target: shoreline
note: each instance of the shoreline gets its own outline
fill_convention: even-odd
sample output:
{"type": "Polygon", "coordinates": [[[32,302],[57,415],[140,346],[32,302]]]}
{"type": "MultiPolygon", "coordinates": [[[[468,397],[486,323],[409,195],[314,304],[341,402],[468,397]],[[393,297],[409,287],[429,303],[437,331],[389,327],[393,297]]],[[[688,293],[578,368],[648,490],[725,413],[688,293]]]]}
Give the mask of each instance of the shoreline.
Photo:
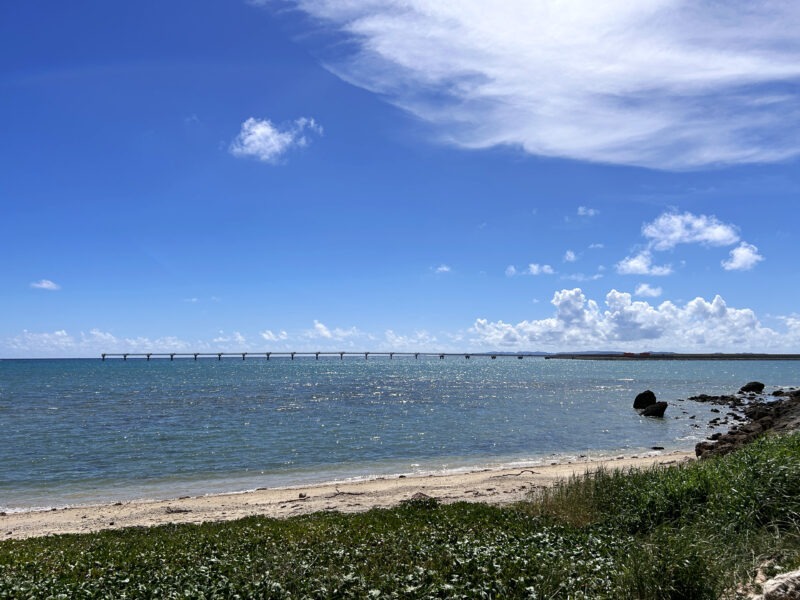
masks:
{"type": "Polygon", "coordinates": [[[362,512],[375,508],[390,508],[420,493],[446,503],[463,501],[505,504],[522,500],[534,489],[553,485],[557,481],[600,468],[621,469],[685,463],[695,459],[695,452],[675,450],[664,454],[579,460],[539,466],[473,470],[461,473],[379,477],[365,480],[258,489],[249,491],[159,500],[144,500],[0,514],[0,540],[19,539],[69,533],[88,533],[102,530],[214,521],[228,521],[255,515],[284,518],[321,511],[336,511],[344,513],[362,512]]]}

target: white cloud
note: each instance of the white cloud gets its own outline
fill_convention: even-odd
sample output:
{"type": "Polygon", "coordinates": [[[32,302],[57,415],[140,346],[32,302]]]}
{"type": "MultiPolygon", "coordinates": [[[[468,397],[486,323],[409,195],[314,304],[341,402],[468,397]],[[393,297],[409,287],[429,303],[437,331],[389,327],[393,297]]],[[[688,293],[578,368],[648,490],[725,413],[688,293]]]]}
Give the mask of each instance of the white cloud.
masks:
{"type": "Polygon", "coordinates": [[[516,267],[512,265],[509,265],[505,270],[505,275],[508,277],[513,277],[517,272],[516,267]]]}
{"type": "Polygon", "coordinates": [[[32,332],[25,330],[20,334],[0,341],[0,355],[16,357],[98,357],[102,353],[145,352],[180,352],[207,351],[211,349],[211,345],[202,341],[188,342],[172,336],[165,336],[153,339],[145,337],[117,337],[110,333],[95,328],[88,331],[73,335],[62,329],[51,332],[32,332]]]}
{"type": "Polygon", "coordinates": [[[315,319],[313,329],[306,331],[304,336],[310,339],[320,339],[338,341],[363,335],[356,327],[352,327],[349,329],[336,328],[332,330],[322,323],[315,319]]]}
{"type": "Polygon", "coordinates": [[[575,0],[523,0],[442,2],[435,0],[348,0],[294,0],[300,9],[345,33],[351,39],[345,54],[340,44],[325,65],[348,82],[367,89],[434,125],[446,142],[473,149],[511,144],[531,154],[669,169],[693,168],[716,164],[754,163],[780,160],[800,154],[798,95],[792,86],[800,76],[800,49],[795,38],[800,26],[800,4],[787,0],[775,0],[761,3],[661,0],[652,2],[575,0]]]}
{"type": "Polygon", "coordinates": [[[52,291],[60,290],[62,288],[57,284],[52,281],[46,279],[42,279],[37,282],[32,282],[30,285],[32,288],[41,289],[52,291]]]}
{"type": "Polygon", "coordinates": [[[589,249],[600,249],[604,248],[604,244],[602,243],[593,243],[588,246],[589,249]]]}
{"type": "Polygon", "coordinates": [[[199,299],[195,297],[191,297],[193,298],[188,298],[184,299],[184,302],[191,303],[195,303],[199,302],[199,299]]]}
{"type": "Polygon", "coordinates": [[[484,347],[504,347],[560,351],[597,349],[687,351],[796,351],[800,345],[800,324],[795,327],[791,318],[786,318],[786,331],[781,333],[761,325],[753,310],[730,308],[719,295],[711,301],[697,298],[681,306],[668,302],[655,306],[643,301],[632,301],[631,295],[613,290],[605,296],[605,311],[593,300],[587,299],[580,288],[555,292],[552,302],[556,309],[553,316],[545,319],[521,322],[515,325],[501,321],[491,322],[485,319],[477,319],[472,327],[473,342],[484,347]]]}
{"type": "Polygon", "coordinates": [[[268,119],[258,119],[250,117],[243,123],[239,134],[229,147],[230,153],[238,157],[253,157],[263,162],[276,163],[291,147],[303,147],[308,145],[309,139],[306,134],[311,133],[322,135],[323,129],[311,118],[301,117],[288,126],[282,129],[277,127],[268,119]]]}
{"type": "Polygon", "coordinates": [[[564,255],[563,260],[566,262],[575,262],[578,258],[576,254],[571,250],[567,250],[564,255]]]}
{"type": "Polygon", "coordinates": [[[760,261],[764,260],[763,256],[758,254],[758,248],[751,244],[742,241],[739,246],[730,251],[730,257],[721,263],[725,270],[750,270],[760,261]]]}
{"type": "Polygon", "coordinates": [[[614,266],[619,274],[647,275],[658,276],[664,276],[672,273],[671,265],[663,265],[659,266],[651,264],[653,259],[652,254],[649,250],[644,250],[636,254],[625,258],[614,266]]]}
{"type": "Polygon", "coordinates": [[[232,335],[226,335],[224,331],[220,331],[220,335],[212,340],[216,344],[228,344],[226,345],[234,344],[236,345],[235,350],[244,349],[244,345],[246,344],[246,339],[239,331],[234,331],[232,335]]]}
{"type": "Polygon", "coordinates": [[[260,335],[264,340],[272,342],[283,341],[288,339],[288,335],[286,331],[281,330],[277,334],[272,332],[271,330],[265,330],[264,332],[260,332],[260,335]]]}
{"type": "Polygon", "coordinates": [[[643,283],[638,285],[635,291],[635,295],[642,297],[657,297],[661,296],[662,292],[662,287],[651,287],[648,283],[643,283]]]}
{"type": "Polygon", "coordinates": [[[535,275],[546,274],[550,275],[555,273],[554,269],[548,264],[543,264],[531,263],[528,267],[527,273],[531,275],[535,275]]]}
{"type": "Polygon", "coordinates": [[[599,210],[583,206],[579,206],[576,213],[580,216],[584,216],[591,217],[595,216],[599,214],[599,210]]]}
{"type": "Polygon", "coordinates": [[[443,273],[447,273],[451,272],[451,267],[445,264],[441,264],[441,265],[435,268],[434,272],[438,274],[443,273]]]}
{"type": "Polygon", "coordinates": [[[644,224],[642,228],[642,235],[650,240],[650,245],[653,249],[661,251],[671,249],[680,244],[698,243],[710,246],[721,246],[734,244],[740,239],[735,226],[721,222],[715,216],[697,215],[687,212],[680,214],[676,212],[668,212],[661,215],[653,222],[644,224]]]}
{"type": "Polygon", "coordinates": [[[589,281],[594,281],[600,279],[604,276],[602,273],[598,273],[591,275],[586,275],[583,273],[573,273],[575,274],[566,275],[562,276],[562,279],[571,280],[580,282],[589,281]]]}

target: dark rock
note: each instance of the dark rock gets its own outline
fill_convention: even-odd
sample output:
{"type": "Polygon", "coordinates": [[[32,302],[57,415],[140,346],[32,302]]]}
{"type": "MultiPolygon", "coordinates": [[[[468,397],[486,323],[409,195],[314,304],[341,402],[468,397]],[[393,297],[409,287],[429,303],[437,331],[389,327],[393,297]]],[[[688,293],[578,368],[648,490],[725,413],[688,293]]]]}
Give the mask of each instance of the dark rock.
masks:
{"type": "Polygon", "coordinates": [[[710,412],[716,413],[720,413],[720,410],[715,408],[712,408],[711,410],[710,408],[710,412]]]}
{"type": "Polygon", "coordinates": [[[763,392],[765,385],[762,383],[757,381],[753,381],[747,383],[739,389],[742,392],[752,392],[759,393],[763,392]]]}
{"type": "Polygon", "coordinates": [[[646,408],[651,405],[656,403],[657,399],[655,394],[650,390],[645,390],[645,391],[637,395],[634,401],[633,408],[636,409],[642,409],[646,408]]]}
{"type": "Polygon", "coordinates": [[[644,409],[641,414],[646,417],[651,417],[662,418],[666,410],[668,403],[662,401],[651,404],[644,409]]]}
{"type": "Polygon", "coordinates": [[[658,446],[652,446],[651,449],[654,450],[664,450],[664,447],[658,446]]]}
{"type": "Polygon", "coordinates": [[[770,395],[774,396],[779,397],[787,395],[787,392],[784,390],[780,389],[775,391],[770,395]]]}

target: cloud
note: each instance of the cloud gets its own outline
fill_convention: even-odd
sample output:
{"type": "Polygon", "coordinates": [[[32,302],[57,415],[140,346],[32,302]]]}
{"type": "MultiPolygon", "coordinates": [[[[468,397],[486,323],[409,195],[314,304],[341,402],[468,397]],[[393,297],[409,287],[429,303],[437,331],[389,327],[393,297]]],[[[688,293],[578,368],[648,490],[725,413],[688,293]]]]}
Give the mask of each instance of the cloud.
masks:
{"type": "Polygon", "coordinates": [[[236,344],[235,350],[243,349],[247,342],[245,337],[239,331],[234,331],[232,335],[226,335],[223,331],[219,331],[220,335],[212,340],[216,344],[236,344]]]}
{"type": "Polygon", "coordinates": [[[512,277],[517,274],[516,266],[510,265],[505,269],[505,275],[508,277],[512,277]]]}
{"type": "Polygon", "coordinates": [[[579,206],[576,213],[580,216],[593,217],[599,214],[599,210],[583,206],[579,206]]]}
{"type": "Polygon", "coordinates": [[[386,0],[295,0],[296,7],[348,36],[349,45],[337,44],[324,64],[342,79],[371,91],[433,125],[443,141],[467,148],[484,148],[502,145],[516,146],[531,154],[666,169],[687,169],[722,164],[757,163],[783,160],[800,154],[798,96],[795,85],[800,75],[800,49],[795,38],[800,25],[800,4],[786,0],[757,3],[665,0],[650,2],[574,0],[503,1],[465,0],[458,2],[386,0]]]}
{"type": "Polygon", "coordinates": [[[586,275],[583,273],[573,273],[575,274],[566,275],[562,276],[562,279],[571,280],[580,282],[589,281],[594,281],[603,278],[604,275],[601,273],[597,273],[593,275],[586,275]]]}
{"type": "Polygon", "coordinates": [[[264,340],[272,342],[283,341],[288,339],[288,335],[286,331],[281,330],[277,335],[270,330],[265,330],[264,332],[260,332],[260,335],[264,340]]]}
{"type": "Polygon", "coordinates": [[[633,301],[630,294],[611,290],[605,297],[605,310],[595,300],[587,299],[580,288],[558,290],[551,301],[556,310],[553,316],[541,320],[523,321],[515,325],[499,321],[492,322],[478,318],[471,329],[472,341],[485,347],[538,349],[558,351],[597,349],[687,351],[717,352],[724,351],[796,351],[800,345],[800,323],[795,324],[792,318],[785,318],[786,331],[781,333],[762,325],[752,310],[731,308],[718,294],[711,302],[699,297],[681,306],[666,301],[656,307],[644,301],[633,301]]]}
{"type": "Polygon", "coordinates": [[[332,330],[322,323],[315,319],[313,329],[306,331],[304,336],[310,339],[319,339],[339,341],[355,337],[363,335],[356,327],[352,327],[349,329],[336,328],[332,330]]]}
{"type": "Polygon", "coordinates": [[[635,291],[635,295],[642,297],[657,297],[661,296],[662,292],[662,287],[651,287],[648,283],[643,283],[638,285],[635,291]]]}
{"type": "Polygon", "coordinates": [[[278,128],[268,119],[258,119],[250,117],[242,124],[240,133],[229,146],[229,150],[232,155],[239,157],[252,157],[261,161],[275,164],[290,149],[294,147],[306,147],[309,143],[309,139],[306,134],[311,133],[321,135],[323,131],[313,118],[302,117],[296,120],[289,126],[282,129],[278,128]]]}
{"type": "Polygon", "coordinates": [[[57,284],[52,281],[46,279],[42,279],[37,282],[33,282],[29,285],[33,288],[38,289],[42,289],[52,291],[56,291],[61,289],[61,286],[57,284]]]}
{"type": "Polygon", "coordinates": [[[577,255],[571,250],[567,250],[564,255],[563,260],[566,262],[575,262],[577,259],[577,255]]]}
{"type": "Polygon", "coordinates": [[[721,246],[735,244],[739,239],[736,227],[719,221],[715,216],[697,215],[687,212],[680,214],[676,212],[666,212],[651,223],[644,224],[642,228],[642,235],[650,240],[650,247],[659,251],[669,250],[680,244],[698,243],[710,246],[721,246]]]}
{"type": "Polygon", "coordinates": [[[531,263],[528,267],[527,273],[531,275],[535,275],[546,274],[550,275],[555,273],[554,269],[550,265],[546,264],[541,265],[536,263],[531,263]]]}
{"type": "Polygon", "coordinates": [[[663,276],[668,275],[672,273],[671,265],[662,265],[658,266],[652,264],[653,259],[652,254],[649,250],[644,250],[632,256],[628,256],[615,265],[618,274],[623,274],[640,275],[663,276]]]}
{"type": "Polygon", "coordinates": [[[730,251],[730,257],[721,263],[725,270],[750,270],[760,261],[764,260],[763,256],[758,254],[758,248],[751,244],[742,241],[739,246],[730,251]]]}
{"type": "Polygon", "coordinates": [[[149,352],[181,352],[208,351],[213,347],[209,344],[199,341],[189,342],[173,336],[164,336],[153,339],[146,337],[118,337],[94,327],[86,333],[81,331],[78,335],[73,335],[62,329],[51,332],[32,332],[25,330],[20,334],[0,341],[0,351],[4,356],[27,357],[99,357],[100,353],[149,352]]]}
{"type": "Polygon", "coordinates": [[[602,243],[593,243],[588,246],[589,249],[602,249],[604,248],[604,244],[602,243]]]}
{"type": "Polygon", "coordinates": [[[445,264],[441,264],[441,265],[435,268],[434,272],[438,274],[451,272],[451,267],[445,264]]]}

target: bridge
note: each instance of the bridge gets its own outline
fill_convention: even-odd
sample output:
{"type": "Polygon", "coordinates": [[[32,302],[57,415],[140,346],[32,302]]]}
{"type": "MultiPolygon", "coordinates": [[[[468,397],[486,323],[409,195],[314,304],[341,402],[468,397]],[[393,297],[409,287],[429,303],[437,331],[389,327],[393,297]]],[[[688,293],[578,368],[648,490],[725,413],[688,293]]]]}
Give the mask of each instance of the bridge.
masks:
{"type": "Polygon", "coordinates": [[[204,352],[182,353],[101,353],[102,360],[111,359],[121,359],[125,361],[129,358],[150,360],[150,358],[175,360],[176,358],[183,359],[215,358],[219,360],[226,358],[240,358],[244,361],[248,358],[264,358],[269,361],[271,357],[283,357],[293,360],[297,357],[314,357],[317,361],[321,356],[336,357],[342,360],[347,356],[363,357],[366,361],[371,357],[387,357],[391,359],[398,357],[412,357],[416,359],[423,357],[437,357],[442,360],[448,357],[461,357],[468,359],[475,357],[487,357],[494,359],[501,357],[514,357],[521,360],[526,356],[530,357],[538,355],[523,354],[491,353],[458,353],[436,352],[404,352],[370,351],[281,351],[277,352],[204,352]]]}

